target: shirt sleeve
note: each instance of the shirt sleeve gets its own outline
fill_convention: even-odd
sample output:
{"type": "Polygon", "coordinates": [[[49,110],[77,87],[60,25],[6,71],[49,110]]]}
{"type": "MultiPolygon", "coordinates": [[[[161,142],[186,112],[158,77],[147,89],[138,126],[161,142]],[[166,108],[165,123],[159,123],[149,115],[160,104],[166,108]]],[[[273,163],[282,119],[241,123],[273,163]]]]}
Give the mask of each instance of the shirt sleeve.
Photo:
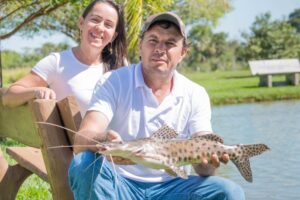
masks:
{"type": "Polygon", "coordinates": [[[204,88],[200,86],[198,86],[193,93],[192,99],[191,102],[192,106],[191,117],[189,121],[189,131],[191,135],[198,132],[202,131],[207,132],[212,132],[211,117],[211,108],[209,96],[204,88]]]}
{"type": "Polygon", "coordinates": [[[113,114],[115,113],[117,102],[118,96],[117,98],[118,91],[117,87],[119,83],[118,79],[112,80],[115,78],[114,77],[111,72],[108,72],[101,78],[100,79],[96,85],[90,102],[89,105],[88,111],[92,111],[91,110],[100,112],[106,116],[109,121],[113,118],[113,114]]]}
{"type": "Polygon", "coordinates": [[[55,77],[57,69],[57,56],[55,53],[51,53],[51,54],[42,59],[32,68],[32,72],[36,73],[38,75],[50,85],[53,81],[55,77]]]}

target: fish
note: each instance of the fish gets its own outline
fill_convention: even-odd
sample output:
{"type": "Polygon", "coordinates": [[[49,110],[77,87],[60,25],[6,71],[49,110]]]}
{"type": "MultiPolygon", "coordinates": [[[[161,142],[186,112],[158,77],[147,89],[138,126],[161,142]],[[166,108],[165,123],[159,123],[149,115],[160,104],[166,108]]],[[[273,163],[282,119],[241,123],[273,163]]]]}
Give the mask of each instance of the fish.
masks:
{"type": "Polygon", "coordinates": [[[270,149],[266,144],[247,144],[225,145],[223,139],[215,133],[209,133],[201,135],[195,135],[188,139],[177,139],[178,133],[167,125],[164,125],[149,137],[128,141],[123,141],[118,143],[114,142],[102,142],[96,145],[99,149],[98,153],[108,156],[115,156],[124,158],[129,160],[136,164],[141,164],[149,168],[156,169],[162,169],[172,176],[178,176],[185,179],[188,178],[187,174],[182,168],[182,166],[193,164],[200,164],[204,158],[210,161],[213,154],[217,155],[220,160],[224,154],[228,154],[230,159],[235,165],[244,179],[249,182],[253,182],[252,170],[251,170],[249,158],[259,155],[270,149]]]}

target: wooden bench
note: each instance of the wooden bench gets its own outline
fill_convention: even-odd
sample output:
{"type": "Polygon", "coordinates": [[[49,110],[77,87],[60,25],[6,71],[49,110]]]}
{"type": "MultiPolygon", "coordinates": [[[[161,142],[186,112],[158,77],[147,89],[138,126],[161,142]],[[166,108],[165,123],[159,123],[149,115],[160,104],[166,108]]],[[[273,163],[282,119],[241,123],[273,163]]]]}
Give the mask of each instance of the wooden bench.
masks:
{"type": "Polygon", "coordinates": [[[273,60],[257,60],[249,61],[249,63],[252,75],[256,75],[260,77],[260,80],[259,85],[261,86],[265,86],[272,87],[273,83],[272,79],[272,75],[286,75],[286,82],[289,84],[298,85],[299,83],[299,77],[300,67],[299,60],[297,59],[277,59],[273,60]]]}
{"type": "MultiPolygon", "coordinates": [[[[26,178],[33,173],[36,174],[44,180],[50,183],[52,195],[53,199],[67,200],[74,199],[68,184],[67,173],[68,167],[73,155],[72,148],[58,148],[52,149],[48,147],[68,145],[72,144],[74,134],[70,133],[66,133],[63,129],[52,126],[35,123],[38,122],[46,122],[64,126],[73,130],[78,130],[81,120],[81,116],[76,101],[74,97],[68,97],[59,102],[52,100],[34,100],[23,106],[13,108],[3,107],[0,101],[0,137],[9,137],[27,146],[24,147],[11,147],[7,148],[7,153],[18,162],[12,166],[8,165],[0,149],[0,200],[10,200],[14,199],[21,185],[26,178]]],[[[3,93],[3,89],[1,89],[0,94],[3,93]]]]}

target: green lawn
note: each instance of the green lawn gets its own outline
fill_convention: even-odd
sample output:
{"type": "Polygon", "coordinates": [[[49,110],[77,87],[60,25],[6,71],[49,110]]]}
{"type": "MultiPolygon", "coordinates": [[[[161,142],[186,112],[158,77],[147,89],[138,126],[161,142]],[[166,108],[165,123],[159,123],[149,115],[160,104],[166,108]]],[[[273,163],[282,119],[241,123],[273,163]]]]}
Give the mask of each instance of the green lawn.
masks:
{"type": "MultiPolygon", "coordinates": [[[[213,104],[215,105],[240,103],[247,102],[270,101],[274,100],[291,99],[300,99],[300,86],[294,86],[282,85],[285,79],[285,76],[274,76],[273,79],[276,85],[281,85],[270,88],[258,86],[259,78],[251,76],[250,71],[246,70],[242,71],[232,71],[203,73],[201,72],[185,72],[184,74],[189,78],[206,88],[213,104]]],[[[32,175],[22,186],[17,196],[17,200],[30,199],[34,200],[37,199],[51,199],[50,187],[49,184],[40,179],[36,175],[32,175]]],[[[7,87],[11,81],[17,80],[21,76],[28,73],[29,69],[3,71],[5,86],[7,87]]],[[[4,153],[6,147],[16,145],[15,141],[9,140],[0,143],[0,147],[4,153]]],[[[14,162],[8,158],[9,162],[12,163],[14,162]]]]}
{"type": "Polygon", "coordinates": [[[288,99],[300,99],[300,86],[286,85],[285,82],[285,76],[281,75],[273,76],[273,87],[271,88],[258,86],[259,78],[251,75],[250,71],[246,70],[241,71],[229,71],[205,73],[197,72],[183,73],[192,80],[205,87],[207,90],[211,99],[212,103],[216,105],[225,104],[231,104],[247,102],[253,102],[268,101],[288,99]]]}

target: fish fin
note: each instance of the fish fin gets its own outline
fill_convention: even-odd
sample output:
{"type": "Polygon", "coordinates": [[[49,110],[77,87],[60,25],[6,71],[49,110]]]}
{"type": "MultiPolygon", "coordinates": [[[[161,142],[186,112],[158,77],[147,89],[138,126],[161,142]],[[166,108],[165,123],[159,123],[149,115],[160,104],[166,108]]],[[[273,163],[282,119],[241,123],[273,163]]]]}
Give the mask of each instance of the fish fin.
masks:
{"type": "Polygon", "coordinates": [[[176,138],[178,135],[178,133],[173,129],[167,125],[163,125],[163,126],[152,134],[150,138],[153,139],[157,139],[164,140],[176,138]]]}
{"type": "Polygon", "coordinates": [[[170,169],[174,174],[175,172],[175,176],[178,176],[184,179],[187,179],[188,177],[186,171],[185,171],[180,168],[175,166],[171,166],[170,169]]]}
{"type": "Polygon", "coordinates": [[[240,172],[243,177],[244,177],[246,181],[251,182],[253,181],[251,168],[249,160],[250,157],[258,155],[270,149],[267,145],[263,144],[253,144],[251,145],[239,145],[242,153],[242,155],[234,158],[233,157],[232,161],[236,166],[240,172]]]}
{"type": "Polygon", "coordinates": [[[176,177],[177,175],[172,169],[168,168],[169,169],[165,169],[165,172],[169,174],[171,176],[172,176],[176,177]]]}
{"type": "Polygon", "coordinates": [[[222,138],[216,134],[214,133],[209,133],[205,134],[201,134],[203,135],[196,134],[192,135],[192,138],[199,138],[215,141],[223,144],[224,142],[222,138]]]}
{"type": "Polygon", "coordinates": [[[246,181],[251,182],[253,181],[252,175],[252,171],[250,165],[249,158],[245,157],[241,157],[241,158],[234,160],[231,161],[236,165],[236,166],[238,169],[240,173],[244,178],[246,181]]]}

